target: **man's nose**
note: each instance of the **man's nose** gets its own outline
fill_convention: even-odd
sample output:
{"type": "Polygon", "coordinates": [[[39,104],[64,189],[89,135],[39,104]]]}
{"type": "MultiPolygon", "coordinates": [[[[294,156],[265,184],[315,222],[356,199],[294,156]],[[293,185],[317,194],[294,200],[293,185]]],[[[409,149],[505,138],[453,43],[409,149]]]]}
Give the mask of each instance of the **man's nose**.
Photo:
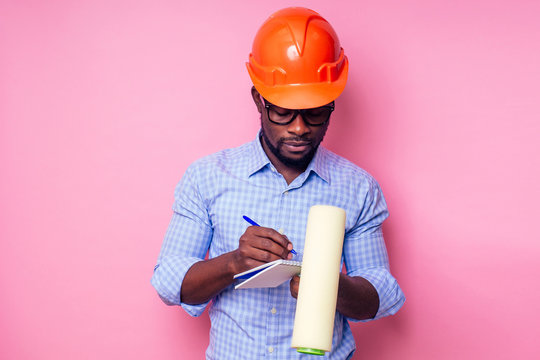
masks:
{"type": "Polygon", "coordinates": [[[302,114],[298,113],[294,120],[289,124],[288,129],[287,129],[289,133],[292,133],[299,136],[305,135],[305,134],[310,132],[311,130],[310,128],[304,120],[302,114]]]}

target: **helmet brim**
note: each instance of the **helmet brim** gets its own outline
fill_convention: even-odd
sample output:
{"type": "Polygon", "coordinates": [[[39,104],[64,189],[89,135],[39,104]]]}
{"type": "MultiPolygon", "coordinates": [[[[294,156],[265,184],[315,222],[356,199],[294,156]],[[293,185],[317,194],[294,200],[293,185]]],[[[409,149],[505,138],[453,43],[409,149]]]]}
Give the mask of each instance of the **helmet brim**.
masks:
{"type": "Polygon", "coordinates": [[[314,108],[326,105],[337,99],[344,89],[347,81],[348,69],[348,60],[346,56],[341,73],[337,80],[330,82],[299,84],[293,84],[269,86],[264,84],[253,72],[249,64],[246,64],[250,77],[257,91],[267,100],[271,103],[278,106],[289,109],[303,109],[314,108]]]}

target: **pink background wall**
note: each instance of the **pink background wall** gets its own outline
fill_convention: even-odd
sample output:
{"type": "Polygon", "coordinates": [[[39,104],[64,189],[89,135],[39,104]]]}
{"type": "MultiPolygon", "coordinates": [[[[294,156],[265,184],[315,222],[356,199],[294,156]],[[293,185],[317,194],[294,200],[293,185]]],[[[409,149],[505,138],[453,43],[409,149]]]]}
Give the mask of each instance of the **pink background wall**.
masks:
{"type": "MultiPolygon", "coordinates": [[[[189,163],[201,156],[251,140],[258,129],[258,116],[249,94],[250,82],[244,67],[255,31],[271,12],[292,4],[284,1],[261,3],[254,1],[0,1],[0,359],[200,359],[207,345],[208,317],[190,318],[181,310],[163,305],[148,282],[171,214],[172,190],[189,163]]],[[[371,172],[381,182],[392,214],[384,227],[393,271],[409,298],[398,316],[371,323],[354,325],[358,359],[485,359],[538,358],[540,237],[537,228],[540,198],[540,3],[532,1],[402,1],[307,1],[298,4],[315,8],[333,24],[351,61],[349,85],[339,101],[325,144],[371,172]]]]}

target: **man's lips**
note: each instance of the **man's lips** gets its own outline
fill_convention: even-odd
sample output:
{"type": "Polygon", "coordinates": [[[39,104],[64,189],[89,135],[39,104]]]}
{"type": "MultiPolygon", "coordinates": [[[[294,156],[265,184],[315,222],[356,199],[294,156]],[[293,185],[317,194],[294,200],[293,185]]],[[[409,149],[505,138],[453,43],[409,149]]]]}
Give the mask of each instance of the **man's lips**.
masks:
{"type": "Polygon", "coordinates": [[[307,141],[285,141],[282,143],[284,148],[288,150],[290,152],[303,152],[307,150],[311,146],[311,142],[307,141]]]}

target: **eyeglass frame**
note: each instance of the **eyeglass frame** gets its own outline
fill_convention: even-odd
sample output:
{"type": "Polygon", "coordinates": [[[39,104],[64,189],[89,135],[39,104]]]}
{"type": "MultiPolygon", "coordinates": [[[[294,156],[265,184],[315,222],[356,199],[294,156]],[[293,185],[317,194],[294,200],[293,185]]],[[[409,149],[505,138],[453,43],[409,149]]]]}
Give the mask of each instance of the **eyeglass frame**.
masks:
{"type": "Polygon", "coordinates": [[[316,108],[302,109],[290,109],[282,108],[293,112],[293,116],[288,122],[282,123],[274,121],[270,118],[270,114],[269,111],[271,106],[276,106],[265,99],[261,96],[262,100],[264,101],[264,105],[267,111],[267,116],[268,120],[274,124],[279,125],[288,125],[293,122],[296,117],[300,114],[302,115],[302,118],[307,125],[315,127],[322,126],[328,123],[332,113],[335,109],[335,104],[333,100],[331,104],[322,106],[316,108]],[[319,124],[314,124],[310,123],[308,119],[304,115],[306,111],[320,108],[325,108],[330,109],[327,119],[323,122],[319,124]]]}

